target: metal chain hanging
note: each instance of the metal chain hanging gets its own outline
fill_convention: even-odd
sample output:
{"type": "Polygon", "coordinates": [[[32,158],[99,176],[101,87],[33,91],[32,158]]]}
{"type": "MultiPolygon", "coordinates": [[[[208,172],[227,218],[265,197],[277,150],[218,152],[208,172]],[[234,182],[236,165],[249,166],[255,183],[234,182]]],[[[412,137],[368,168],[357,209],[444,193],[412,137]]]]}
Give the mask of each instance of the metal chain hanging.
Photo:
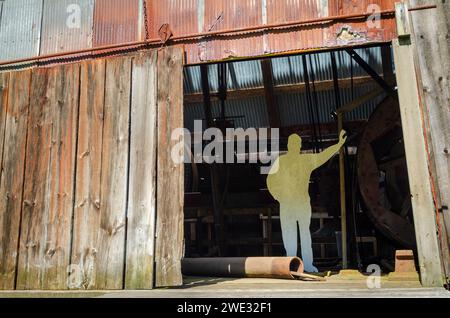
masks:
{"type": "Polygon", "coordinates": [[[145,36],[145,40],[150,40],[150,37],[148,23],[147,3],[147,1],[145,0],[143,0],[143,8],[144,18],[145,36]]]}

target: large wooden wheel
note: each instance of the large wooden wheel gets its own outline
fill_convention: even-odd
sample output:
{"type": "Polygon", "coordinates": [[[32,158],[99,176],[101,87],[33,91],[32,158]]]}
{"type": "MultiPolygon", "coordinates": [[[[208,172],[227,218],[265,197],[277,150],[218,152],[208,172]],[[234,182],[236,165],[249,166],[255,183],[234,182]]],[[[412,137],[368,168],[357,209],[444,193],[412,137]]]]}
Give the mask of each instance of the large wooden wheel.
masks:
{"type": "Polygon", "coordinates": [[[363,133],[358,150],[358,177],[361,194],[369,216],[375,225],[384,235],[406,247],[415,247],[415,235],[413,222],[406,161],[404,148],[398,99],[394,97],[387,97],[377,108],[371,117],[363,133]]]}

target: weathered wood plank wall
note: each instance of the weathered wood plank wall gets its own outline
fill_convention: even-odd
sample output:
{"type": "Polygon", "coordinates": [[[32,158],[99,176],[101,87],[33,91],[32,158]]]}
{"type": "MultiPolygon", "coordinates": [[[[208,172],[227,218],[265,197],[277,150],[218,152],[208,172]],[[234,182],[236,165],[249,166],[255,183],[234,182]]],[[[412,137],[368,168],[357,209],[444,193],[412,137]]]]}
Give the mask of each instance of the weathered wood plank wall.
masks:
{"type": "Polygon", "coordinates": [[[29,140],[26,159],[23,221],[21,229],[19,253],[18,284],[18,289],[65,289],[70,258],[73,205],[75,161],[75,155],[77,134],[79,81],[80,66],[75,64],[50,69],[36,70],[32,72],[32,88],[30,108],[32,113],[28,133],[29,140]],[[34,140],[36,133],[40,138],[34,140]],[[43,131],[39,130],[42,124],[43,131]]]}
{"type": "Polygon", "coordinates": [[[182,62],[182,52],[175,48],[169,48],[158,53],[158,121],[157,196],[157,202],[158,208],[156,234],[157,238],[156,245],[156,286],[161,287],[182,285],[181,270],[181,259],[183,255],[183,219],[179,212],[183,213],[184,191],[184,165],[174,163],[171,156],[172,150],[179,140],[172,140],[171,134],[175,129],[183,127],[183,99],[182,69],[178,67],[182,62]]]}
{"type": "MultiPolygon", "coordinates": [[[[14,258],[15,254],[10,255],[7,250],[8,243],[6,243],[8,233],[10,225],[8,223],[6,212],[0,214],[0,260],[1,258],[0,267],[0,289],[9,289],[13,288],[14,284],[15,263],[16,259],[14,258]]],[[[1,169],[3,160],[3,156],[5,125],[8,101],[7,102],[9,83],[9,73],[0,74],[0,179],[2,174],[3,169],[1,169]]]]}
{"type": "Polygon", "coordinates": [[[0,74],[0,239],[0,289],[26,289],[49,290],[82,289],[149,289],[155,286],[174,286],[182,283],[180,262],[183,248],[183,165],[174,165],[170,159],[172,130],[183,126],[182,97],[182,48],[168,48],[159,52],[153,51],[120,57],[38,69],[0,74]],[[155,241],[156,225],[160,234],[155,241]]]}
{"type": "MultiPolygon", "coordinates": [[[[0,255],[1,259],[0,266],[2,274],[1,278],[0,287],[11,290],[14,286],[15,276],[14,274],[17,263],[17,250],[19,235],[23,182],[27,128],[29,104],[29,96],[30,72],[20,72],[11,75],[9,79],[8,102],[9,106],[5,114],[4,129],[0,129],[4,131],[2,158],[2,165],[0,181],[0,211],[4,211],[0,216],[0,255]]],[[[6,97],[4,105],[6,109],[6,97]]]]}
{"type": "Polygon", "coordinates": [[[154,245],[152,239],[155,235],[156,201],[156,177],[157,135],[156,131],[157,113],[157,53],[153,52],[150,57],[140,55],[134,61],[133,67],[131,111],[131,128],[129,189],[127,242],[126,275],[126,288],[143,289],[151,288],[154,280],[153,266],[154,262],[154,245]]]}
{"type": "Polygon", "coordinates": [[[130,94],[131,86],[130,80],[131,76],[131,58],[122,58],[122,59],[107,61],[106,68],[103,138],[101,190],[100,219],[100,229],[99,229],[96,282],[97,288],[102,289],[123,289],[123,265],[125,253],[127,185],[128,163],[130,94]]]}
{"type": "Polygon", "coordinates": [[[74,211],[73,242],[71,263],[73,267],[69,269],[70,275],[70,288],[91,289],[97,289],[96,283],[97,255],[100,224],[101,192],[101,185],[104,106],[106,61],[102,60],[86,62],[81,65],[80,96],[77,160],[76,191],[74,211]]]}

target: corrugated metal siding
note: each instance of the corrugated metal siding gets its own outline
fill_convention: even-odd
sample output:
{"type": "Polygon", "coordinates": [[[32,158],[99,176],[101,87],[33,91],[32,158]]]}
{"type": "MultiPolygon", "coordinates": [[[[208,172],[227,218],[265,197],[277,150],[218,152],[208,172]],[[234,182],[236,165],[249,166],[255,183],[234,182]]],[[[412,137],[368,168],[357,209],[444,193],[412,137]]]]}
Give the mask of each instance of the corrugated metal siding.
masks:
{"type": "MultiPolygon", "coordinates": [[[[375,4],[382,10],[394,8],[395,0],[243,0],[169,0],[165,1],[151,1],[148,10],[149,22],[152,38],[158,38],[157,31],[163,23],[169,23],[175,37],[199,32],[214,31],[294,21],[298,21],[333,16],[367,12],[370,5],[375,4]]],[[[283,30],[272,30],[268,32],[247,32],[243,34],[222,36],[212,38],[196,40],[185,44],[187,63],[195,63],[206,61],[222,60],[231,57],[249,57],[271,53],[324,48],[328,47],[390,41],[395,35],[395,21],[392,17],[382,19],[380,28],[369,28],[365,19],[330,23],[326,22],[283,30]],[[344,28],[357,33],[357,37],[339,36],[344,28]]]]}
{"type": "MultiPolygon", "coordinates": [[[[266,102],[264,97],[255,97],[253,98],[247,98],[240,100],[227,100],[225,109],[226,117],[229,117],[234,123],[234,127],[247,129],[252,127],[256,128],[269,127],[269,122],[267,112],[266,102]]],[[[220,102],[216,101],[213,104],[212,112],[214,117],[220,117],[220,102]]]]}
{"type": "MultiPolygon", "coordinates": [[[[248,98],[237,100],[226,100],[226,117],[228,117],[230,121],[233,121],[235,128],[261,128],[269,126],[269,122],[266,107],[266,102],[264,97],[256,97],[252,98],[248,98]]],[[[204,120],[204,113],[203,104],[200,103],[196,104],[192,104],[185,107],[185,127],[191,131],[194,131],[194,120],[204,120]]],[[[216,101],[212,103],[212,114],[214,118],[220,117],[220,102],[216,101]]],[[[207,128],[205,122],[203,124],[203,129],[207,128]]]]}
{"type": "MultiPolygon", "coordinates": [[[[304,82],[302,56],[292,56],[273,59],[274,85],[283,85],[304,82]]],[[[320,53],[307,56],[307,64],[309,73],[314,75],[316,81],[323,81],[333,79],[331,64],[331,57],[329,53],[320,53]]],[[[350,78],[353,69],[353,77],[363,76],[367,76],[367,73],[351,59],[350,55],[342,51],[336,53],[336,58],[339,78],[350,78]]],[[[366,48],[364,49],[357,49],[356,52],[380,74],[382,73],[382,60],[380,48],[366,48]]]]}
{"type": "MultiPolygon", "coordinates": [[[[310,112],[308,106],[306,94],[287,94],[278,96],[278,102],[282,127],[310,124],[310,112]]],[[[336,107],[334,91],[331,90],[318,93],[318,105],[316,114],[320,123],[330,123],[335,122],[331,115],[336,109],[336,107]]],[[[352,112],[347,114],[345,119],[349,121],[366,120],[369,118],[373,111],[381,100],[380,97],[363,105],[352,112]]],[[[375,83],[356,88],[353,94],[350,88],[345,88],[340,90],[342,104],[345,104],[377,88],[375,83]]],[[[315,105],[312,106],[316,109],[315,105]]]]}
{"type": "MultiPolygon", "coordinates": [[[[328,16],[328,1],[316,0],[267,0],[267,10],[268,24],[282,23],[288,21],[299,21],[308,20],[316,18],[328,16]]],[[[291,32],[284,32],[269,33],[268,40],[268,52],[280,52],[298,49],[307,49],[321,47],[328,37],[328,29],[324,28],[325,24],[317,24],[310,26],[303,26],[299,28],[291,29],[291,32]]]]}
{"type": "Polygon", "coordinates": [[[0,27],[1,25],[2,12],[3,8],[3,1],[0,1],[0,27]]]}
{"type": "Polygon", "coordinates": [[[149,29],[151,38],[158,38],[158,31],[161,25],[168,23],[175,36],[180,35],[192,34],[199,32],[198,11],[199,0],[182,0],[176,1],[172,0],[158,1],[147,1],[147,5],[149,29]]]}
{"type": "MultiPolygon", "coordinates": [[[[251,61],[228,63],[227,72],[228,90],[235,90],[248,88],[259,87],[263,85],[262,71],[261,68],[260,61],[255,60],[251,61]]],[[[185,94],[199,93],[202,91],[200,71],[200,66],[194,66],[185,68],[184,75],[184,84],[185,94]]],[[[216,64],[208,66],[210,90],[213,91],[218,91],[218,68],[216,64]]]]}
{"type": "Polygon", "coordinates": [[[96,47],[106,45],[130,42],[141,40],[140,38],[141,32],[139,24],[141,11],[140,7],[142,4],[140,0],[95,0],[94,19],[94,31],[93,46],[96,47]]]}
{"type": "MultiPolygon", "coordinates": [[[[246,98],[226,101],[226,116],[244,116],[234,120],[236,127],[248,128],[253,127],[268,127],[268,122],[265,97],[246,98]]],[[[306,124],[310,123],[310,116],[306,94],[301,92],[296,94],[277,95],[277,104],[279,108],[282,127],[306,124]]],[[[238,90],[251,88],[262,87],[263,83],[260,61],[229,62],[228,73],[228,89],[238,90]]],[[[301,56],[292,56],[272,59],[275,86],[283,85],[296,84],[304,82],[304,71],[301,56]]],[[[307,56],[310,78],[313,73],[316,81],[324,81],[333,79],[331,68],[331,59],[329,53],[315,53],[307,56]],[[311,61],[312,68],[309,67],[311,61]]],[[[333,90],[317,92],[318,102],[318,118],[320,123],[330,123],[335,121],[330,114],[336,110],[335,96],[333,90]]],[[[339,51],[336,55],[339,78],[350,78],[353,72],[353,77],[367,76],[366,72],[353,61],[347,53],[339,51]]],[[[201,89],[200,67],[195,66],[185,68],[184,83],[185,94],[200,93],[201,89]]],[[[347,103],[377,88],[375,82],[361,86],[355,86],[353,90],[349,88],[340,88],[341,100],[343,104],[347,103]]],[[[380,74],[382,73],[382,60],[380,48],[356,49],[356,52],[380,74]]],[[[351,121],[368,119],[382,97],[369,102],[346,115],[346,119],[351,121]]],[[[204,119],[203,105],[201,103],[185,105],[185,127],[192,130],[194,119],[204,119]]],[[[209,78],[211,91],[217,91],[218,87],[217,72],[217,65],[209,65],[209,78]]],[[[219,118],[220,112],[219,102],[215,101],[213,105],[213,115],[219,118]]]]}
{"type": "MultiPolygon", "coordinates": [[[[202,31],[202,26],[199,21],[199,17],[203,18],[199,12],[202,12],[202,4],[204,0],[171,0],[157,1],[153,0],[151,1],[147,0],[147,13],[149,32],[150,38],[155,39],[159,39],[158,31],[163,24],[169,24],[174,36],[177,36],[189,34],[194,34],[202,31]]],[[[199,53],[200,44],[194,43],[186,43],[185,48],[186,52],[188,55],[186,59],[190,61],[199,59],[198,55],[199,53]]]]}
{"type": "MultiPolygon", "coordinates": [[[[217,31],[236,28],[248,27],[262,24],[262,0],[205,0],[205,10],[204,25],[203,29],[206,31],[217,31]]],[[[201,60],[218,60],[231,57],[248,56],[253,56],[262,54],[263,50],[263,43],[261,40],[262,32],[254,33],[250,36],[246,35],[244,40],[242,36],[222,36],[219,38],[207,40],[202,47],[202,51],[199,55],[201,60]]]]}
{"type": "MultiPolygon", "coordinates": [[[[255,61],[235,62],[228,64],[228,90],[234,90],[259,87],[263,86],[263,81],[260,61],[254,60],[255,61]]],[[[274,80],[274,86],[282,85],[295,84],[304,82],[302,57],[298,55],[296,56],[282,57],[272,59],[274,80]]],[[[329,53],[315,53],[307,56],[309,73],[314,75],[316,81],[332,80],[333,78],[331,67],[331,58],[329,53]]],[[[336,56],[339,78],[350,78],[353,69],[353,77],[366,76],[368,75],[360,66],[356,64],[346,52],[337,52],[336,56]]],[[[186,67],[184,74],[185,94],[201,93],[202,89],[201,86],[200,67],[198,66],[186,67]]],[[[356,52],[376,70],[380,75],[382,72],[382,59],[380,47],[356,49],[356,52]]],[[[218,84],[217,65],[209,65],[209,79],[211,91],[218,91],[218,84]]]]}
{"type": "MultiPolygon", "coordinates": [[[[393,17],[382,19],[380,28],[369,28],[366,21],[341,22],[333,24],[329,30],[330,35],[326,43],[327,46],[337,46],[356,44],[360,43],[385,41],[395,37],[396,33],[395,19],[393,17]],[[351,27],[351,30],[359,34],[362,38],[354,39],[343,39],[336,36],[343,30],[341,29],[351,27]]],[[[396,0],[381,0],[377,1],[369,0],[329,0],[329,12],[330,16],[334,16],[360,13],[369,11],[370,6],[378,6],[380,10],[394,9],[396,0]]]]}
{"type": "MultiPolygon", "coordinates": [[[[137,41],[144,39],[145,32],[144,23],[143,0],[45,0],[44,18],[42,15],[42,0],[6,0],[3,6],[3,17],[0,27],[0,60],[37,56],[39,52],[39,42],[42,18],[43,24],[41,54],[59,52],[75,49],[137,41]],[[82,30],[69,30],[63,25],[68,13],[63,10],[69,4],[82,4],[82,30]],[[93,22],[91,11],[93,2],[95,2],[93,22]],[[90,24],[93,25],[93,40],[90,35],[90,24]]],[[[395,0],[209,0],[147,0],[148,25],[150,38],[158,38],[158,30],[162,24],[168,23],[175,36],[193,34],[206,31],[231,29],[322,17],[367,12],[369,4],[377,4],[382,9],[393,9],[395,0]]],[[[185,47],[187,64],[225,59],[231,57],[249,57],[272,53],[324,48],[346,45],[358,45],[370,43],[391,41],[395,36],[395,21],[392,16],[381,20],[381,29],[369,28],[364,20],[353,20],[345,22],[323,23],[288,29],[238,34],[179,42],[185,47]],[[350,35],[340,36],[343,29],[347,29],[357,34],[356,39],[350,35]]]]}
{"type": "Polygon", "coordinates": [[[24,58],[36,56],[39,54],[41,24],[42,8],[42,0],[6,0],[3,5],[0,29],[0,60],[4,60],[24,58]]]}
{"type": "Polygon", "coordinates": [[[95,0],[45,0],[44,4],[42,24],[41,55],[63,52],[67,51],[83,49],[92,47],[93,13],[95,0]],[[68,20],[72,14],[77,14],[72,11],[68,11],[71,5],[75,5],[79,7],[80,11],[80,23],[79,27],[69,27],[68,20]]]}
{"type": "MultiPolygon", "coordinates": [[[[246,129],[251,127],[260,128],[269,126],[268,116],[266,106],[266,102],[264,97],[256,97],[236,100],[230,100],[226,101],[226,117],[238,117],[233,119],[236,128],[242,128],[246,129]]],[[[277,103],[279,108],[281,124],[282,127],[310,124],[310,114],[306,94],[302,93],[298,94],[286,94],[277,96],[277,103]]],[[[331,115],[336,109],[334,91],[323,91],[318,93],[318,105],[316,113],[317,118],[320,123],[331,123],[335,122],[331,115]]],[[[381,97],[366,103],[350,113],[346,114],[345,120],[350,121],[367,120],[384,96],[381,97]]],[[[204,115],[203,104],[200,103],[196,104],[190,104],[185,106],[185,127],[191,131],[194,129],[194,120],[204,120],[204,115]]],[[[350,88],[341,89],[341,99],[343,104],[347,103],[377,88],[376,84],[370,84],[356,88],[353,93],[350,88]]],[[[220,117],[220,105],[217,101],[212,104],[213,116],[220,117]]],[[[315,105],[312,106],[316,109],[315,105]]]]}

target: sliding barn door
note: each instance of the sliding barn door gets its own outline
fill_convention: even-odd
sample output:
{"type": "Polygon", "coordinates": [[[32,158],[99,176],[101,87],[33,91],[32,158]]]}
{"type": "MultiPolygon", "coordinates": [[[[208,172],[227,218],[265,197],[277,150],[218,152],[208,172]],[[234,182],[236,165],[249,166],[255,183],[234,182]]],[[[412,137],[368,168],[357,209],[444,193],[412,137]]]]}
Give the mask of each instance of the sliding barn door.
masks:
{"type": "Polygon", "coordinates": [[[183,165],[175,165],[171,159],[172,131],[183,126],[182,50],[178,47],[127,56],[0,74],[0,248],[0,289],[64,290],[69,289],[150,289],[155,286],[176,286],[182,284],[180,263],[183,243],[183,165]]]}

